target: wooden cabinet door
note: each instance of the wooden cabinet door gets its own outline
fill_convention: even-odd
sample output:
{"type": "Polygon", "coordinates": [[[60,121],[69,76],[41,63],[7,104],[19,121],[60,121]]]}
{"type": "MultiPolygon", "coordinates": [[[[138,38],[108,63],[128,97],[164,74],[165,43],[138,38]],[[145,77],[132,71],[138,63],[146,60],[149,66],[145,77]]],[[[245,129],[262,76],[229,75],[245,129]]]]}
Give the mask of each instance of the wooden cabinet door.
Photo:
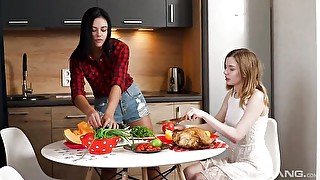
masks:
{"type": "Polygon", "coordinates": [[[31,0],[4,0],[3,3],[3,7],[1,7],[3,10],[3,22],[4,28],[25,27],[39,28],[44,27],[44,23],[46,22],[45,9],[46,11],[45,5],[45,1],[31,0]]]}
{"type": "Polygon", "coordinates": [[[41,151],[42,147],[51,143],[51,107],[31,107],[27,108],[9,108],[8,111],[9,115],[8,116],[9,127],[16,127],[22,130],[26,135],[30,141],[32,145],[39,163],[43,171],[50,176],[52,176],[52,162],[46,159],[41,155],[41,151]]]}
{"type": "MultiPolygon", "coordinates": [[[[196,108],[201,109],[201,102],[195,101],[197,102],[175,102],[173,106],[175,117],[180,117],[185,115],[190,109],[192,107],[196,108]]],[[[184,123],[186,124],[197,124],[201,123],[201,120],[197,120],[199,121],[190,121],[184,123]]]]}
{"type": "Polygon", "coordinates": [[[138,28],[159,27],[166,27],[166,19],[165,0],[98,0],[98,6],[106,10],[108,13],[111,19],[112,26],[116,28],[138,28]]]}
{"type": "Polygon", "coordinates": [[[81,122],[82,121],[86,121],[86,115],[83,114],[79,109],[74,106],[54,106],[56,107],[52,107],[52,138],[53,142],[64,139],[63,135],[63,131],[68,128],[73,130],[77,129],[77,124],[81,122]]]}
{"type": "Polygon", "coordinates": [[[56,107],[52,107],[52,127],[53,129],[58,128],[72,128],[76,129],[77,128],[77,124],[81,122],[82,121],[86,121],[86,115],[81,112],[77,107],[73,106],[54,106],[56,107]]]}
{"type": "Polygon", "coordinates": [[[191,27],[192,25],[192,0],[167,0],[167,5],[166,9],[167,15],[167,27],[191,27]]]}
{"type": "Polygon", "coordinates": [[[159,121],[173,118],[173,103],[148,103],[150,115],[151,120],[153,125],[153,129],[156,134],[158,133],[162,133],[161,126],[162,125],[156,124],[159,121]]]}

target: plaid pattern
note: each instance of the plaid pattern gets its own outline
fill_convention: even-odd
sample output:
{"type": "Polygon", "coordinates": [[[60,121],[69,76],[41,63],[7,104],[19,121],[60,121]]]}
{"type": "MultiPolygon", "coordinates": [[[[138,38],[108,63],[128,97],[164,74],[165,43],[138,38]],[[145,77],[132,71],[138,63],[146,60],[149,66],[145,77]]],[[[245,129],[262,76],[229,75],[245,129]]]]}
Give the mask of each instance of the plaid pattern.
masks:
{"type": "Polygon", "coordinates": [[[81,60],[79,59],[70,59],[70,64],[71,80],[70,85],[71,89],[72,101],[78,95],[85,95],[84,87],[85,83],[84,78],[88,81],[93,91],[95,98],[108,97],[110,92],[113,85],[119,85],[123,93],[133,82],[133,78],[129,75],[128,71],[129,57],[129,50],[128,46],[124,43],[113,38],[110,42],[112,47],[110,57],[109,59],[106,54],[102,53],[100,60],[95,60],[89,57],[86,59],[81,60]]]}
{"type": "MultiPolygon", "coordinates": [[[[209,146],[203,147],[200,149],[207,149],[222,148],[227,148],[229,147],[226,143],[222,141],[216,140],[213,144],[209,146]]],[[[186,149],[178,146],[174,144],[170,144],[169,149],[174,150],[174,151],[179,152],[192,150],[194,149],[186,149]]]]}

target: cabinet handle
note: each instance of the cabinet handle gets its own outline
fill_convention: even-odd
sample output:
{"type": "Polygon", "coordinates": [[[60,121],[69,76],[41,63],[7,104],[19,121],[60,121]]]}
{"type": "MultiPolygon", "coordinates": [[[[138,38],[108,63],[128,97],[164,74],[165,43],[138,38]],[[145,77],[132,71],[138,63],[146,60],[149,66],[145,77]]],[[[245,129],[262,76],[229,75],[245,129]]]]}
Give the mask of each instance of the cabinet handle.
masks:
{"type": "Polygon", "coordinates": [[[13,25],[27,25],[28,24],[28,20],[10,20],[9,19],[8,24],[13,25]]]}
{"type": "Polygon", "coordinates": [[[81,24],[81,20],[63,20],[63,24],[68,25],[77,25],[81,24]]]}
{"type": "Polygon", "coordinates": [[[27,115],[30,113],[28,112],[9,112],[9,115],[27,115]]]}
{"type": "Polygon", "coordinates": [[[64,117],[66,118],[64,119],[75,119],[82,118],[86,118],[86,115],[68,115],[64,117]]]}
{"type": "Polygon", "coordinates": [[[181,110],[179,105],[176,109],[176,118],[180,118],[181,116],[181,110]]]}
{"type": "Polygon", "coordinates": [[[172,23],[174,22],[174,4],[170,4],[169,6],[170,18],[169,22],[172,23]]]}
{"type": "Polygon", "coordinates": [[[142,24],[142,20],[123,20],[123,23],[126,24],[142,24]]]}

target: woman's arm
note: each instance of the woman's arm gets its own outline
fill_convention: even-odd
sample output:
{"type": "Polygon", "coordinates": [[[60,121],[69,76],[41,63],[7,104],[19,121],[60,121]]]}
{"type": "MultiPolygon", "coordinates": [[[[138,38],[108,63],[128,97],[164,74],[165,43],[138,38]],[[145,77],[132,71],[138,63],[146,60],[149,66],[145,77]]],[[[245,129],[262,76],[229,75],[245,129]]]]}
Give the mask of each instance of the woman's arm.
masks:
{"type": "Polygon", "coordinates": [[[96,111],[89,103],[86,98],[82,95],[77,95],[74,100],[74,102],[75,106],[85,114],[86,114],[88,122],[94,127],[97,128],[102,126],[101,120],[99,115],[96,111]]]}
{"type": "Polygon", "coordinates": [[[196,116],[202,118],[210,125],[220,133],[226,137],[233,142],[236,143],[242,139],[244,138],[244,137],[263,111],[265,107],[263,100],[264,96],[262,92],[258,91],[256,91],[249,100],[247,104],[246,109],[243,116],[242,117],[236,127],[232,127],[225,124],[219,121],[215,118],[209,114],[203,111],[194,108],[190,110],[187,114],[189,118],[190,118],[195,115],[196,116]]]}
{"type": "Polygon", "coordinates": [[[105,113],[103,117],[104,123],[103,122],[103,127],[106,127],[107,125],[113,128],[118,128],[118,124],[116,123],[114,119],[114,115],[115,111],[120,99],[121,95],[121,90],[120,86],[116,85],[113,85],[110,92],[108,99],[108,105],[106,109],[105,113]]]}
{"type": "Polygon", "coordinates": [[[102,126],[100,117],[99,115],[92,106],[91,107],[85,96],[84,85],[84,74],[82,70],[81,65],[78,60],[72,59],[69,60],[69,64],[71,75],[71,80],[70,84],[72,99],[73,102],[76,107],[85,114],[86,114],[88,122],[94,127],[97,128],[102,126]]]}
{"type": "Polygon", "coordinates": [[[225,97],[222,105],[219,111],[214,118],[223,123],[225,122],[225,118],[227,110],[228,104],[228,100],[232,92],[230,90],[225,97]]]}
{"type": "Polygon", "coordinates": [[[108,105],[106,109],[105,113],[102,119],[104,121],[103,126],[104,127],[108,126],[112,128],[118,128],[119,126],[116,122],[114,118],[114,114],[122,93],[125,89],[127,84],[125,78],[127,77],[129,60],[129,47],[124,43],[119,41],[117,45],[117,47],[114,53],[117,57],[112,60],[114,60],[112,76],[112,79],[110,85],[111,85],[111,89],[108,98],[108,105]]]}

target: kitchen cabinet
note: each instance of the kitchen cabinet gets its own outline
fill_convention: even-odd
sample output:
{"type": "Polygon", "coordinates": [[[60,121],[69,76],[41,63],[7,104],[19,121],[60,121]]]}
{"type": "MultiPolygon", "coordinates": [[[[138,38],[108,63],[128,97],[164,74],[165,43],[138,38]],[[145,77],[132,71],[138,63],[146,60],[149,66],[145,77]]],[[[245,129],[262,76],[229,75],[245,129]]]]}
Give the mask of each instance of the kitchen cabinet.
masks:
{"type": "Polygon", "coordinates": [[[8,108],[8,121],[10,127],[16,127],[22,130],[26,135],[30,141],[32,145],[36,155],[38,161],[42,169],[47,175],[52,176],[52,162],[41,156],[41,148],[48,144],[52,142],[51,139],[51,108],[47,107],[30,107],[26,108],[8,108]]]}
{"type": "Polygon", "coordinates": [[[106,10],[111,18],[112,26],[116,28],[150,28],[173,27],[188,27],[192,26],[192,0],[121,0],[71,0],[67,1],[63,0],[49,1],[45,1],[31,0],[27,1],[17,0],[4,0],[3,6],[4,18],[4,28],[22,28],[20,27],[30,28],[61,27],[80,26],[82,17],[86,10],[91,7],[98,6],[106,10]]]}
{"type": "MultiPolygon", "coordinates": [[[[201,104],[198,100],[194,102],[180,102],[160,103],[148,103],[150,115],[151,120],[153,125],[153,129],[156,134],[159,133],[163,133],[161,129],[161,125],[160,125],[156,123],[162,120],[168,120],[174,118],[183,116],[191,107],[200,108],[201,108],[201,104]]],[[[199,121],[187,122],[185,123],[192,124],[197,124],[201,123],[200,120],[199,121]]]]}
{"type": "Polygon", "coordinates": [[[52,108],[52,128],[55,129],[60,128],[64,129],[69,128],[77,128],[77,124],[82,121],[86,121],[86,115],[82,113],[79,109],[74,106],[55,106],[53,107],[52,108]]]}
{"type": "Polygon", "coordinates": [[[47,21],[45,13],[47,8],[43,8],[47,6],[45,6],[46,1],[30,0],[26,1],[20,0],[4,0],[3,3],[3,7],[1,7],[3,11],[3,24],[4,28],[26,27],[39,28],[44,27],[44,23],[47,21]]]}
{"type": "Polygon", "coordinates": [[[47,9],[48,13],[47,27],[56,27],[79,26],[81,25],[81,21],[82,17],[86,10],[90,8],[91,7],[97,6],[97,4],[96,0],[67,0],[69,1],[61,0],[57,0],[53,1],[47,1],[48,4],[47,4],[49,8],[47,9]]]}
{"type": "Polygon", "coordinates": [[[161,126],[162,125],[156,124],[159,121],[173,118],[174,113],[173,108],[173,103],[169,102],[171,103],[148,103],[149,110],[150,114],[150,118],[152,122],[153,127],[153,131],[157,134],[160,133],[162,133],[161,126]]]}
{"type": "Polygon", "coordinates": [[[192,25],[192,0],[167,0],[166,3],[166,7],[167,27],[191,27],[192,25]]]}
{"type": "Polygon", "coordinates": [[[98,6],[106,10],[108,13],[111,19],[112,26],[116,28],[149,28],[166,27],[166,16],[165,1],[163,0],[105,0],[98,0],[98,6]]]}

